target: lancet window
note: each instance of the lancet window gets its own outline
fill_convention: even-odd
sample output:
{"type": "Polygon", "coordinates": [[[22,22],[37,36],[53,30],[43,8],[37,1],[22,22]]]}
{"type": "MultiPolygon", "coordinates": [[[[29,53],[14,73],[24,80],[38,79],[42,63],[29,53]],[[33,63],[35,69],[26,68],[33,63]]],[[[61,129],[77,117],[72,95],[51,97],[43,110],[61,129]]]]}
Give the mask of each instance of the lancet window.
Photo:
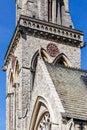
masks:
{"type": "Polygon", "coordinates": [[[54,59],[53,64],[54,65],[62,65],[71,67],[71,63],[65,54],[61,53],[54,59]]]}
{"type": "Polygon", "coordinates": [[[52,20],[52,0],[48,0],[48,21],[51,22],[52,20]]]}

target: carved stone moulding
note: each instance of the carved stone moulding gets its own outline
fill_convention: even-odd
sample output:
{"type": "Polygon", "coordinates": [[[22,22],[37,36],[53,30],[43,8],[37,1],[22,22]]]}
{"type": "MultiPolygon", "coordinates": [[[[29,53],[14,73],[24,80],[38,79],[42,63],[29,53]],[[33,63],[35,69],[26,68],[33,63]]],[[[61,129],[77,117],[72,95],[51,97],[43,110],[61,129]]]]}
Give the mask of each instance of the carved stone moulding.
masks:
{"type": "Polygon", "coordinates": [[[37,129],[38,130],[51,130],[51,126],[50,115],[49,113],[45,113],[38,124],[37,129]]]}
{"type": "Polygon", "coordinates": [[[66,37],[59,35],[55,35],[57,34],[47,32],[40,30],[39,30],[32,28],[28,27],[20,26],[22,34],[23,34],[23,33],[31,36],[35,36],[36,37],[45,39],[57,42],[70,45],[71,46],[82,47],[80,45],[82,41],[78,41],[78,40],[66,37]]]}
{"type": "Polygon", "coordinates": [[[45,22],[40,20],[35,19],[25,16],[21,16],[19,20],[18,24],[16,28],[13,36],[9,47],[8,48],[5,58],[5,62],[4,66],[5,66],[4,68],[6,69],[9,63],[11,58],[12,58],[12,54],[14,54],[15,48],[16,48],[20,38],[22,35],[23,34],[31,35],[37,37],[41,38],[45,39],[43,38],[53,41],[59,42],[64,44],[68,44],[72,46],[82,47],[86,44],[83,41],[83,32],[78,31],[73,29],[64,27],[50,23],[45,22]]]}
{"type": "Polygon", "coordinates": [[[13,56],[15,50],[20,39],[21,35],[21,31],[18,29],[16,29],[16,32],[14,34],[9,47],[8,48],[5,58],[5,63],[3,67],[3,70],[6,71],[7,69],[8,64],[9,64],[11,59],[13,56]]]}
{"type": "Polygon", "coordinates": [[[69,28],[64,27],[50,23],[45,22],[38,20],[33,19],[28,17],[29,18],[25,17],[22,17],[20,20],[20,24],[23,26],[38,30],[47,32],[48,33],[52,33],[56,35],[64,36],[64,37],[69,38],[80,41],[84,40],[83,39],[83,33],[79,31],[69,28]]]}
{"type": "Polygon", "coordinates": [[[65,44],[68,44],[72,46],[83,47],[84,45],[83,43],[82,45],[83,39],[83,32],[69,28],[57,25],[50,23],[45,22],[40,20],[35,19],[25,16],[21,16],[20,21],[20,26],[26,28],[26,34],[30,35],[34,35],[34,36],[43,38],[53,40],[51,41],[62,42],[65,44]]]}

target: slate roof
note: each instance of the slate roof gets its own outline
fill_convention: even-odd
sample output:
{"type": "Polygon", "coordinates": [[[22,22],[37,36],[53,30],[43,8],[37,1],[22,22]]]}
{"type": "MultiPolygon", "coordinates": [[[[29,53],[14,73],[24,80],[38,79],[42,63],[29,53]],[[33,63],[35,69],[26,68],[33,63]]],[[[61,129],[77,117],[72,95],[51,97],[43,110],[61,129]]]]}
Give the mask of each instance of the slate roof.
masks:
{"type": "Polygon", "coordinates": [[[55,86],[57,92],[59,96],[64,107],[65,111],[64,115],[67,117],[74,118],[74,119],[78,119],[87,121],[87,79],[86,75],[87,75],[86,71],[83,71],[75,69],[64,67],[58,66],[54,66],[47,64],[46,64],[48,71],[50,75],[55,86]]]}

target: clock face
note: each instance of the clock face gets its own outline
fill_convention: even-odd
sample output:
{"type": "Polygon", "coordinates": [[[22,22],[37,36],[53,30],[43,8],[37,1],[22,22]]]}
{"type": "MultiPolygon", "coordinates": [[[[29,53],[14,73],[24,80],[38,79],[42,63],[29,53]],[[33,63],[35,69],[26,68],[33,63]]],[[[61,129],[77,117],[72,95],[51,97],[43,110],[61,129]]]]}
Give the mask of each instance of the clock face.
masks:
{"type": "Polygon", "coordinates": [[[51,55],[49,56],[55,57],[58,53],[59,52],[58,48],[55,44],[51,43],[50,42],[47,46],[47,52],[51,55]]]}

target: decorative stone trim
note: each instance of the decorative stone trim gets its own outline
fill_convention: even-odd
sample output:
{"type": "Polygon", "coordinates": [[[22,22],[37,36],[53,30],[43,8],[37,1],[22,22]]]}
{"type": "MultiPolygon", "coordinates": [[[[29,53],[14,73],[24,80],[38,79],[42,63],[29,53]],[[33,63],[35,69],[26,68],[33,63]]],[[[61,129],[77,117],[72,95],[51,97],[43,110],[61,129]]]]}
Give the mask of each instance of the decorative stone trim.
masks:
{"type": "Polygon", "coordinates": [[[34,30],[41,31],[41,34],[45,32],[48,36],[48,33],[53,33],[51,34],[56,35],[60,37],[64,37],[63,41],[65,38],[68,38],[72,40],[81,41],[79,42],[83,41],[83,32],[75,30],[71,28],[69,28],[62,26],[51,23],[45,22],[35,19],[30,18],[26,16],[23,16],[23,14],[20,18],[20,25],[25,26],[23,27],[27,27],[34,30]]]}
{"type": "Polygon", "coordinates": [[[13,56],[13,55],[18,43],[21,36],[21,33],[18,26],[16,28],[13,36],[9,46],[8,47],[5,57],[5,63],[2,69],[4,70],[2,71],[6,71],[7,69],[7,67],[10,61],[13,56]]]}
{"type": "Polygon", "coordinates": [[[46,32],[43,30],[34,29],[34,28],[20,26],[22,33],[26,33],[27,35],[31,35],[37,37],[46,39],[50,40],[49,39],[52,41],[59,42],[65,44],[72,45],[70,46],[82,47],[86,44],[80,40],[82,39],[69,38],[71,37],[66,37],[63,35],[59,35],[55,33],[51,32],[46,32]]]}
{"type": "Polygon", "coordinates": [[[69,45],[78,47],[82,47],[86,44],[83,41],[83,32],[75,30],[71,28],[69,28],[55,24],[46,22],[36,19],[31,18],[26,16],[21,15],[16,28],[13,36],[9,46],[7,52],[5,56],[5,63],[3,69],[5,72],[7,69],[7,67],[14,53],[16,47],[22,34],[32,35],[38,37],[46,39],[49,39],[53,41],[58,42],[65,44],[69,44],[69,45]]]}

